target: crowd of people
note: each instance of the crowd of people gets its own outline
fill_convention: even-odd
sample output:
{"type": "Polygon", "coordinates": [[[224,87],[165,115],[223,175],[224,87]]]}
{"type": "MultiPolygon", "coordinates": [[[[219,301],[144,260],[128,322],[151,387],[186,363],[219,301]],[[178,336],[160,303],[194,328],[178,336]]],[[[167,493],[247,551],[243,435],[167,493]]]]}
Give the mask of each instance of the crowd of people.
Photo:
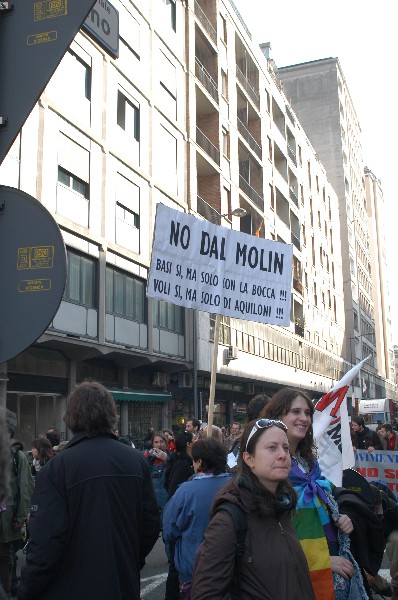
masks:
{"type": "MultiPolygon", "coordinates": [[[[118,436],[114,399],[104,386],[96,382],[83,382],[69,395],[64,421],[74,437],[68,442],[61,442],[59,432],[54,426],[32,442],[30,454],[24,452],[10,423],[0,420],[0,600],[13,597],[23,600],[61,600],[94,598],[98,600],[140,600],[140,569],[161,534],[168,563],[165,600],[264,600],[371,600],[374,592],[398,600],[398,503],[383,481],[368,484],[370,496],[352,489],[337,488],[323,475],[318,461],[312,426],[314,410],[312,399],[301,389],[283,388],[270,397],[260,394],[249,402],[246,423],[235,421],[228,427],[203,428],[197,418],[190,418],[176,436],[171,429],[149,430],[142,450],[136,450],[130,436],[118,436]],[[19,582],[16,576],[16,553],[23,545],[26,559],[19,582]],[[391,585],[379,573],[385,550],[390,561],[391,585]]],[[[372,452],[382,449],[396,451],[398,446],[398,424],[379,423],[376,432],[367,426],[362,416],[352,418],[352,442],[354,449],[372,452]]]]}

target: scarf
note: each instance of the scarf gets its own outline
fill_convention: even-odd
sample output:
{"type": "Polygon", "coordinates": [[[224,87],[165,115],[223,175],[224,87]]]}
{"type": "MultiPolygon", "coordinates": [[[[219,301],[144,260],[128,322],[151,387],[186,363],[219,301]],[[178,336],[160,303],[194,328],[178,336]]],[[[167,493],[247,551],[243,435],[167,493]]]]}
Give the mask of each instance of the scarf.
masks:
{"type": "Polygon", "coordinates": [[[298,498],[296,510],[292,515],[292,520],[302,547],[307,559],[316,600],[367,600],[368,598],[364,588],[359,568],[350,551],[349,537],[336,530],[334,523],[338,520],[339,516],[337,504],[332,495],[332,484],[322,474],[317,461],[312,468],[304,472],[293,458],[289,478],[296,491],[298,498]],[[329,545],[335,545],[338,549],[338,554],[352,562],[355,570],[354,576],[350,579],[346,580],[338,574],[331,571],[329,545]]]}

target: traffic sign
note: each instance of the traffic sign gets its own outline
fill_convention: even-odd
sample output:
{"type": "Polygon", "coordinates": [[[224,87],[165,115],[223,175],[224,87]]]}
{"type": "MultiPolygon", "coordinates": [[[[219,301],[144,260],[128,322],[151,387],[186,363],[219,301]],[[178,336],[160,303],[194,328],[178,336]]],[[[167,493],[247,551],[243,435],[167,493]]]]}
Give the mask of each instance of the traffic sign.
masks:
{"type": "MultiPolygon", "coordinates": [[[[0,165],[17,135],[83,22],[94,4],[96,0],[25,0],[21,2],[0,2],[0,165]]],[[[70,85],[75,85],[71,80],[70,85]]]]}
{"type": "Polygon", "coordinates": [[[66,280],[66,250],[60,230],[55,220],[43,205],[31,196],[19,190],[0,185],[0,272],[1,276],[0,309],[0,363],[7,361],[20,353],[36,341],[49,325],[58,310],[64,291],[66,280]]]}

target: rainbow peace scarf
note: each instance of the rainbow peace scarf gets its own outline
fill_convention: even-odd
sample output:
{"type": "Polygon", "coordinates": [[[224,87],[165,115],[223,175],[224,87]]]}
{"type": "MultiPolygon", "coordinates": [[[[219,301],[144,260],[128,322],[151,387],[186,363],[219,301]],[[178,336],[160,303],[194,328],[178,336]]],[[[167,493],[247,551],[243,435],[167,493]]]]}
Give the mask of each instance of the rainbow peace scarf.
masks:
{"type": "Polygon", "coordinates": [[[327,493],[331,493],[331,483],[323,477],[317,462],[309,473],[304,473],[293,459],[289,478],[297,493],[298,501],[296,509],[292,515],[292,521],[307,560],[314,592],[317,600],[334,600],[335,596],[332,572],[330,565],[330,556],[327,538],[332,541],[336,540],[335,528],[330,519],[330,514],[327,508],[328,504],[327,493]]]}

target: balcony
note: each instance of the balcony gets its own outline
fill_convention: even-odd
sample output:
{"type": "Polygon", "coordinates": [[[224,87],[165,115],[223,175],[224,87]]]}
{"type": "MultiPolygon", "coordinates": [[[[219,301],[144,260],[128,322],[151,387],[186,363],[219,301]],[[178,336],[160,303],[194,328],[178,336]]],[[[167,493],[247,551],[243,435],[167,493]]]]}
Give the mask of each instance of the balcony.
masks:
{"type": "Polygon", "coordinates": [[[247,93],[254,103],[257,108],[260,109],[260,98],[256,90],[252,86],[247,78],[241,70],[237,64],[236,67],[236,75],[238,80],[247,93]]]}
{"type": "Polygon", "coordinates": [[[219,102],[219,98],[217,84],[208,72],[200,61],[196,57],[195,62],[195,74],[197,78],[201,83],[206,90],[217,103],[219,102]]]}
{"type": "Polygon", "coordinates": [[[197,196],[197,212],[207,220],[214,224],[221,225],[221,215],[209,204],[203,199],[199,196],[197,196]]]}
{"type": "Polygon", "coordinates": [[[204,12],[199,3],[195,0],[195,14],[201,24],[212,40],[216,44],[217,42],[217,34],[215,29],[204,12]]]}
{"type": "Polygon", "coordinates": [[[291,232],[291,241],[294,246],[299,250],[301,251],[301,243],[299,238],[297,237],[291,232]]]}
{"type": "Polygon", "coordinates": [[[262,158],[262,149],[260,145],[256,141],[242,121],[238,117],[237,119],[238,131],[242,136],[248,144],[251,149],[255,152],[260,159],[262,158]]]}
{"type": "Polygon", "coordinates": [[[242,175],[239,175],[239,186],[242,191],[253,201],[260,210],[264,211],[264,201],[262,197],[254,190],[242,175]]]}
{"type": "Polygon", "coordinates": [[[218,149],[214,145],[198,127],[196,127],[196,141],[199,146],[208,154],[217,165],[220,165],[220,153],[218,149]]]}
{"type": "Polygon", "coordinates": [[[289,144],[287,144],[288,154],[292,161],[295,165],[296,167],[297,165],[297,159],[295,151],[289,144]]]}
{"type": "Polygon", "coordinates": [[[302,295],[303,293],[303,286],[301,282],[298,278],[293,278],[293,288],[302,295]]]}
{"type": "Polygon", "coordinates": [[[305,322],[303,319],[299,318],[295,318],[294,320],[295,330],[295,334],[301,336],[299,337],[304,337],[304,332],[305,322]]]}

